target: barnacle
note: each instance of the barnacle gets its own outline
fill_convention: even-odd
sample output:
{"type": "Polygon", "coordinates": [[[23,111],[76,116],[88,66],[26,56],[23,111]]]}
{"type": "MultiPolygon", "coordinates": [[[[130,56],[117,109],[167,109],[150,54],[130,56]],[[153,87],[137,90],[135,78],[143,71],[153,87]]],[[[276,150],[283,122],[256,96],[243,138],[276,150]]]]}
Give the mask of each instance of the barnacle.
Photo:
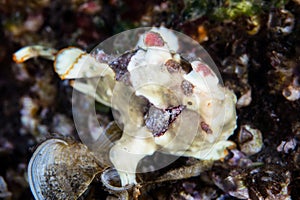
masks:
{"type": "Polygon", "coordinates": [[[263,141],[262,134],[260,131],[260,130],[252,128],[248,125],[242,125],[238,134],[238,141],[241,151],[247,155],[252,155],[258,153],[263,147],[263,141]]]}
{"type": "MultiPolygon", "coordinates": [[[[151,155],[156,151],[177,156],[191,157],[202,160],[217,160],[226,156],[226,149],[236,145],[232,142],[227,140],[232,133],[236,126],[236,115],[235,108],[236,98],[233,92],[223,86],[214,68],[214,64],[208,55],[198,44],[182,34],[162,28],[143,29],[127,33],[132,38],[136,37],[135,44],[126,51],[119,53],[117,48],[111,52],[114,46],[103,50],[101,45],[93,53],[88,54],[79,49],[73,47],[64,49],[56,53],[55,57],[44,55],[34,51],[35,55],[27,55],[30,47],[26,47],[15,54],[14,58],[18,62],[22,62],[31,57],[39,55],[55,61],[55,70],[62,79],[77,79],[70,83],[75,89],[94,97],[99,102],[111,107],[116,122],[123,131],[121,138],[113,143],[109,153],[111,162],[119,174],[122,186],[137,184],[135,176],[138,162],[146,156],[151,155]],[[136,34],[143,30],[143,34],[136,34]]],[[[96,156],[103,143],[103,137],[86,139],[82,141],[90,147],[96,156]]],[[[160,163],[154,163],[155,169],[163,167],[160,163]]],[[[109,40],[108,44],[114,44],[109,40]]]]}

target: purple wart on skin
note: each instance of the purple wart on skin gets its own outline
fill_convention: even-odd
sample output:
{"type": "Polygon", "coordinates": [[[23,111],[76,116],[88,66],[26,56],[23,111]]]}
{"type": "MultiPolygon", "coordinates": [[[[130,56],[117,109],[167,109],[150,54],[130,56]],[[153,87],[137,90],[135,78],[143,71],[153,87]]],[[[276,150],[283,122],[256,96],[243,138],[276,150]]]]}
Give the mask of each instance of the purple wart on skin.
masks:
{"type": "Polygon", "coordinates": [[[170,107],[166,109],[160,109],[152,105],[149,109],[149,110],[145,117],[145,122],[146,126],[152,133],[154,137],[158,137],[163,135],[168,129],[171,123],[175,121],[179,115],[185,108],[186,106],[181,105],[173,107],[170,107]]]}
{"type": "Polygon", "coordinates": [[[130,75],[128,71],[127,67],[132,57],[136,52],[137,51],[131,51],[125,53],[119,57],[115,59],[111,62],[109,64],[111,68],[112,68],[116,75],[116,79],[117,81],[121,81],[125,83],[125,84],[129,84],[130,82],[130,75]]]}

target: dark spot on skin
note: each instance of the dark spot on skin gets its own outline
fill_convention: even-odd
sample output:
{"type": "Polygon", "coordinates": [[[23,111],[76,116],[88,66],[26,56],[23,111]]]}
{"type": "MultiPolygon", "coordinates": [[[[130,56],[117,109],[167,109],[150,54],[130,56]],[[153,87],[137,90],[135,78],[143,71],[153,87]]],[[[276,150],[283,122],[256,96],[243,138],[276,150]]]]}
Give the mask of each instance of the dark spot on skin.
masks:
{"type": "Polygon", "coordinates": [[[194,86],[188,81],[184,80],[185,81],[182,81],[181,85],[181,89],[182,89],[184,94],[187,96],[189,96],[193,94],[193,90],[194,86]]]}
{"type": "Polygon", "coordinates": [[[208,134],[212,134],[213,132],[210,128],[210,126],[209,125],[202,121],[200,124],[202,130],[206,132],[208,134]]]}
{"type": "Polygon", "coordinates": [[[121,81],[128,85],[129,83],[130,85],[130,75],[128,71],[127,67],[133,55],[135,55],[136,51],[135,49],[135,51],[125,52],[124,54],[110,62],[109,64],[111,68],[112,68],[116,75],[116,79],[117,81],[121,81]]]}
{"type": "Polygon", "coordinates": [[[154,137],[158,137],[163,135],[168,129],[171,123],[172,123],[176,120],[179,115],[185,108],[186,107],[181,105],[174,107],[170,107],[166,109],[160,109],[152,105],[149,109],[149,110],[145,117],[145,124],[147,128],[151,131],[154,137]]]}
{"type": "MultiPolygon", "coordinates": [[[[179,63],[174,60],[173,61],[179,64],[180,68],[178,69],[180,69],[187,73],[191,72],[193,69],[191,63],[186,59],[182,56],[180,56],[180,63],[179,63]]],[[[171,53],[173,58],[174,57],[176,56],[174,55],[179,55],[175,53],[171,53]]],[[[173,72],[168,71],[171,73],[173,72]]],[[[172,60],[171,58],[170,60],[172,60]]]]}
{"type": "Polygon", "coordinates": [[[181,68],[180,63],[179,63],[172,59],[170,59],[165,63],[165,67],[166,66],[169,73],[174,73],[179,72],[179,71],[181,68]]]}

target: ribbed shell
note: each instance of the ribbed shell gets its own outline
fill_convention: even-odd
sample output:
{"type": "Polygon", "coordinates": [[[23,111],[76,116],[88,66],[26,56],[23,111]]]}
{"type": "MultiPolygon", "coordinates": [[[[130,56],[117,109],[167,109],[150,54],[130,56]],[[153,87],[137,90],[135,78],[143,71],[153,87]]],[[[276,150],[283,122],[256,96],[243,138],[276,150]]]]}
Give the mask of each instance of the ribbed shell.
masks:
{"type": "Polygon", "coordinates": [[[97,173],[101,172],[101,168],[97,163],[92,153],[88,150],[86,146],[82,144],[74,142],[69,142],[59,139],[50,139],[41,144],[34,153],[29,163],[28,170],[28,181],[33,194],[36,200],[57,199],[57,200],[62,199],[66,200],[71,199],[77,199],[88,187],[97,173]]]}

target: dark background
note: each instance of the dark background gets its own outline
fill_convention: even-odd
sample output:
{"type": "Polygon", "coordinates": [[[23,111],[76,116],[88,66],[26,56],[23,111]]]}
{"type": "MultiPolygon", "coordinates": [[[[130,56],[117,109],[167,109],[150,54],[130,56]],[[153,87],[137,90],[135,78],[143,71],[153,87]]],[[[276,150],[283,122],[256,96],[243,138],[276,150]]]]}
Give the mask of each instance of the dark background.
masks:
{"type": "MultiPolygon", "coordinates": [[[[59,136],[78,138],[72,121],[71,104],[72,88],[55,74],[52,67],[52,62],[41,59],[34,59],[22,64],[13,63],[12,54],[18,49],[28,45],[39,44],[59,49],[69,46],[76,46],[88,51],[105,39],[124,30],[144,26],[163,26],[185,33],[202,44],[217,64],[225,85],[234,90],[238,98],[251,89],[252,99],[250,105],[237,109],[238,119],[238,126],[235,133],[230,139],[237,142],[237,133],[241,125],[249,124],[263,133],[263,150],[248,158],[253,162],[264,163],[255,171],[217,161],[212,169],[200,177],[152,185],[144,189],[143,199],[186,199],[183,194],[191,196],[195,199],[206,197],[210,199],[234,199],[228,192],[237,188],[231,188],[229,183],[220,182],[221,187],[208,179],[232,177],[237,170],[252,199],[276,196],[283,187],[287,186],[289,195],[294,199],[299,199],[300,179],[300,151],[298,147],[300,136],[300,100],[288,101],[281,92],[295,80],[299,79],[300,67],[300,3],[296,0],[285,1],[275,0],[269,1],[255,0],[212,0],[147,1],[121,0],[98,1],[70,0],[63,1],[53,0],[30,0],[18,1],[2,0],[0,4],[0,148],[0,174],[7,185],[7,191],[3,190],[4,182],[0,183],[0,199],[33,199],[26,178],[26,168],[35,147],[43,140],[59,136]],[[276,149],[282,141],[288,141],[294,138],[297,145],[285,152],[280,152],[276,149]],[[24,107],[24,98],[33,102],[36,107],[28,113],[24,107]],[[294,23],[292,29],[286,32],[279,31],[279,27],[287,27],[294,23]],[[246,64],[241,61],[241,57],[247,55],[250,61],[246,64]],[[28,121],[34,123],[30,127],[28,121]],[[287,17],[286,12],[292,14],[287,17]]],[[[85,199],[104,199],[101,184],[96,180],[85,199]]],[[[286,199],[288,195],[279,198],[286,199]]]]}

